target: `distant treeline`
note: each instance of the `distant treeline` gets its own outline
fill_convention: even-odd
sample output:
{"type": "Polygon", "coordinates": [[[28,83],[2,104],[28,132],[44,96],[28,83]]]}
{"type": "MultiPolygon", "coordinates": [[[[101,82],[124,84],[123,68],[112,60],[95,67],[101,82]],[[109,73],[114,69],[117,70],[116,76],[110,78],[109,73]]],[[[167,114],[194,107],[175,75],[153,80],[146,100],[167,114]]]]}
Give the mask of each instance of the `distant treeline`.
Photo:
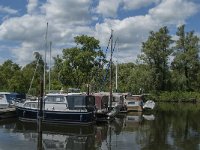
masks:
{"type": "MultiPolygon", "coordinates": [[[[137,58],[136,62],[118,64],[118,92],[129,92],[134,94],[143,93],[183,92],[187,93],[196,92],[196,93],[200,92],[200,70],[199,47],[199,39],[194,31],[185,32],[185,24],[177,28],[176,38],[172,38],[167,27],[163,27],[156,31],[151,31],[148,38],[142,45],[141,53],[137,58]]],[[[74,40],[77,46],[70,48],[63,49],[62,56],[57,56],[53,58],[54,62],[53,66],[51,68],[51,77],[50,88],[54,90],[66,89],[70,87],[79,88],[83,91],[86,91],[86,85],[90,84],[90,90],[94,92],[99,91],[109,91],[109,62],[105,53],[103,53],[98,40],[93,37],[90,37],[86,35],[82,35],[74,37],[74,40]]],[[[32,62],[22,67],[10,60],[5,61],[0,67],[0,91],[9,91],[27,93],[34,95],[39,95],[39,85],[40,77],[43,76],[44,64],[43,58],[39,53],[35,53],[35,60],[32,62]],[[38,67],[30,89],[30,85],[36,66],[38,67]]],[[[49,80],[48,76],[49,70],[46,69],[46,89],[49,89],[49,80]]],[[[115,64],[113,64],[113,78],[115,78],[115,64]]],[[[115,83],[113,79],[113,88],[115,83]]],[[[48,68],[46,63],[46,68],[48,68]]]]}

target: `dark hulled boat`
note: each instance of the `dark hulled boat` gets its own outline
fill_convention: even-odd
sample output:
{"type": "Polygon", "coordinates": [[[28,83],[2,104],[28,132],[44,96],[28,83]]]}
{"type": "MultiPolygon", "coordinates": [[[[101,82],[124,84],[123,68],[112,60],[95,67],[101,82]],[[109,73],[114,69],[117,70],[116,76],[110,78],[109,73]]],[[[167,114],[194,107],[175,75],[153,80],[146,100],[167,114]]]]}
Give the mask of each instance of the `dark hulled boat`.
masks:
{"type": "MultiPolygon", "coordinates": [[[[47,94],[44,100],[42,114],[42,122],[46,123],[73,124],[80,124],[85,125],[93,123],[95,120],[95,100],[94,96],[92,96],[81,94],[75,94],[71,95],[67,94],[47,94]]],[[[37,121],[39,112],[39,105],[38,101],[32,101],[28,100],[23,103],[19,103],[16,107],[17,113],[21,121],[37,121]]]]}

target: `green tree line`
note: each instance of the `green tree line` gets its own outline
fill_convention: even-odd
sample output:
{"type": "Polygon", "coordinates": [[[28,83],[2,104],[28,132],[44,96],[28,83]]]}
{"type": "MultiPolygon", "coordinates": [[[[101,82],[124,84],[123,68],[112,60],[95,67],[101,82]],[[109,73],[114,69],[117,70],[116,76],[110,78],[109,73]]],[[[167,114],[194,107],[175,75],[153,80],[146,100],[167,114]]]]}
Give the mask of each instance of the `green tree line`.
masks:
{"type": "MultiPolygon", "coordinates": [[[[156,31],[151,31],[147,40],[142,43],[141,53],[137,58],[136,62],[122,63],[118,65],[118,92],[130,92],[137,95],[141,90],[146,93],[151,92],[175,91],[200,92],[200,70],[199,47],[199,39],[194,31],[185,32],[185,24],[177,28],[175,39],[169,33],[168,27],[163,27],[156,31]]],[[[100,91],[109,91],[109,66],[109,62],[108,58],[101,48],[99,40],[86,35],[82,35],[74,37],[75,47],[63,49],[62,56],[59,55],[53,58],[54,64],[51,68],[51,81],[49,84],[48,77],[49,70],[46,69],[46,87],[50,85],[51,89],[56,90],[71,88],[79,88],[83,91],[85,91],[88,84],[90,85],[91,91],[95,92],[100,91]]],[[[44,62],[40,54],[36,52],[34,61],[22,67],[10,60],[5,61],[4,63],[0,65],[0,91],[9,91],[27,93],[34,95],[39,94],[39,86],[40,79],[43,75],[44,66],[44,62]],[[32,80],[35,73],[34,80],[32,80]]],[[[113,63],[113,79],[115,76],[115,72],[116,64],[113,63]]],[[[113,80],[113,85],[115,84],[113,80]]]]}

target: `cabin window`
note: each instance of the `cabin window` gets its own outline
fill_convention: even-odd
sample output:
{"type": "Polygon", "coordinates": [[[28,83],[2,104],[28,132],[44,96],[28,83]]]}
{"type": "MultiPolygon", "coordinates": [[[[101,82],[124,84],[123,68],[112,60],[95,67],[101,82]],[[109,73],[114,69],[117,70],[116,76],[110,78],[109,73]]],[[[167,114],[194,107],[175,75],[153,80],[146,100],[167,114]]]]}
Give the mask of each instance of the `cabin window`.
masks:
{"type": "Polygon", "coordinates": [[[56,103],[60,102],[64,102],[65,100],[63,96],[48,96],[47,98],[46,96],[45,102],[56,103]]]}
{"type": "Polygon", "coordinates": [[[134,105],[136,103],[134,102],[128,102],[128,104],[129,104],[132,105],[130,104],[134,105]]]}
{"type": "Polygon", "coordinates": [[[24,107],[31,107],[31,103],[26,103],[25,102],[24,107]]]}
{"type": "Polygon", "coordinates": [[[68,108],[71,109],[75,109],[76,108],[85,106],[85,97],[81,96],[67,96],[68,108]]]}
{"type": "Polygon", "coordinates": [[[76,97],[74,100],[74,105],[75,107],[79,107],[84,105],[84,101],[83,97],[76,97]]]}
{"type": "Polygon", "coordinates": [[[29,108],[38,108],[38,103],[32,103],[28,102],[30,103],[26,103],[25,102],[24,107],[29,108]]]}
{"type": "Polygon", "coordinates": [[[33,108],[38,108],[38,103],[32,103],[31,106],[33,108]]]}

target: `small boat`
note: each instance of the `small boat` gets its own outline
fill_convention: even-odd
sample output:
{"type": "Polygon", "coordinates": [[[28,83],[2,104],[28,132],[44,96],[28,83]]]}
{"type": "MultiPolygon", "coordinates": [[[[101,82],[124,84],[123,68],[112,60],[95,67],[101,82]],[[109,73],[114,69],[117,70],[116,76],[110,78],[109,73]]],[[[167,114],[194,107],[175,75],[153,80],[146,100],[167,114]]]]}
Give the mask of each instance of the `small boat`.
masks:
{"type": "MultiPolygon", "coordinates": [[[[42,116],[42,121],[43,123],[68,124],[79,124],[86,125],[94,123],[95,119],[95,100],[94,96],[82,94],[58,94],[52,93],[54,94],[47,94],[44,99],[43,105],[42,116]]],[[[37,121],[38,117],[39,109],[38,100],[36,101],[32,101],[28,100],[23,103],[18,103],[18,105],[16,105],[16,108],[18,116],[21,121],[30,121],[32,122],[37,121]]]]}
{"type": "Polygon", "coordinates": [[[5,92],[0,92],[0,119],[4,119],[9,118],[16,117],[16,112],[15,105],[16,101],[20,100],[19,99],[19,97],[17,96],[21,95],[17,93],[5,92]]]}
{"type": "Polygon", "coordinates": [[[0,92],[0,109],[11,108],[9,107],[14,107],[15,101],[15,97],[12,93],[8,92],[0,92]]]}
{"type": "Polygon", "coordinates": [[[144,109],[152,109],[150,110],[154,109],[155,105],[155,102],[152,100],[148,100],[144,103],[143,108],[144,109]]]}
{"type": "Polygon", "coordinates": [[[125,99],[125,103],[127,108],[127,111],[143,111],[143,95],[127,95],[125,99]]]}

